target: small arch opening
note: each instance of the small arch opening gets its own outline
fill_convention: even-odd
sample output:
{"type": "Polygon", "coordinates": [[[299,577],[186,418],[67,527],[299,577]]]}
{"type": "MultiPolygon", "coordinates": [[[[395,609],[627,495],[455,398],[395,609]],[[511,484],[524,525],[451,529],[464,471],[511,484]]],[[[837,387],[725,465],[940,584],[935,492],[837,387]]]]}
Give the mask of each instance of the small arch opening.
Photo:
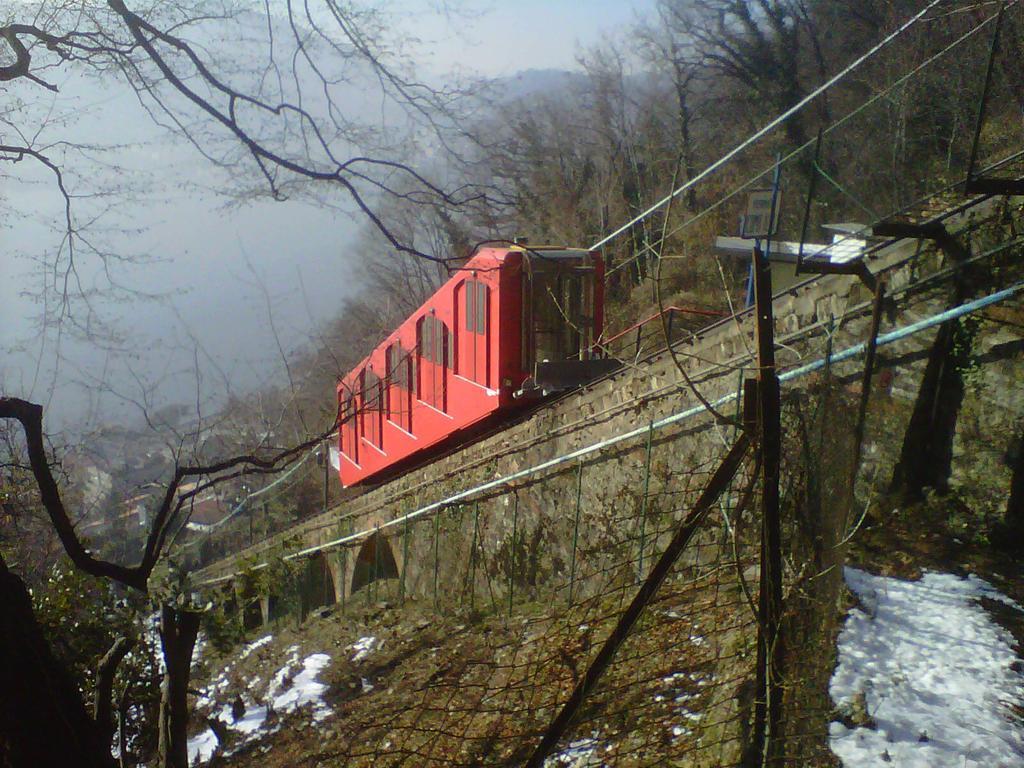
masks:
{"type": "Polygon", "coordinates": [[[391,547],[386,538],[376,531],[360,547],[355,563],[350,594],[353,594],[362,588],[376,581],[399,578],[398,566],[391,547]]]}
{"type": "Polygon", "coordinates": [[[305,569],[302,593],[302,612],[304,616],[321,607],[332,605],[336,602],[334,584],[326,554],[322,552],[318,552],[308,559],[305,569]]]}
{"type": "Polygon", "coordinates": [[[263,625],[263,618],[260,595],[251,585],[247,585],[237,592],[238,599],[241,609],[241,613],[242,627],[244,631],[249,631],[257,629],[263,625]]]}
{"type": "Polygon", "coordinates": [[[222,616],[230,620],[239,620],[239,602],[235,590],[234,585],[230,583],[225,583],[218,591],[217,596],[217,600],[222,616]]]}

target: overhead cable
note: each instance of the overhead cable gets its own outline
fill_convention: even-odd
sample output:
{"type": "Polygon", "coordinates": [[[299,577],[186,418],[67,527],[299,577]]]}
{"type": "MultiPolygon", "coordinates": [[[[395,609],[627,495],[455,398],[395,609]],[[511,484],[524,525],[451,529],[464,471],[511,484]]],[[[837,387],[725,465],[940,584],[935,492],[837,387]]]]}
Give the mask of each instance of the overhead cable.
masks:
{"type": "Polygon", "coordinates": [[[693,187],[804,108],[809,103],[860,67],[864,63],[923,18],[927,12],[946,0],[932,0],[925,7],[894,31],[842,70],[764,126],[699,173],[674,190],[659,201],[611,233],[590,246],[591,251],[599,248],[630,229],[675,198],[693,187]]]}

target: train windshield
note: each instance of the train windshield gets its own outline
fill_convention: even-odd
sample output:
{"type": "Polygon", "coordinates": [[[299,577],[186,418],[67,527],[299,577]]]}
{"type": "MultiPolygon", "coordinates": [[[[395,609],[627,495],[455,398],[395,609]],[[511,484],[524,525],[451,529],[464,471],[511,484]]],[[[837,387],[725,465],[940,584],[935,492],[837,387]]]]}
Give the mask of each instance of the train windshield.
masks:
{"type": "Polygon", "coordinates": [[[524,368],[533,372],[537,363],[563,361],[572,359],[583,360],[589,359],[594,335],[594,268],[591,257],[584,252],[550,252],[530,252],[523,279],[524,368]]]}

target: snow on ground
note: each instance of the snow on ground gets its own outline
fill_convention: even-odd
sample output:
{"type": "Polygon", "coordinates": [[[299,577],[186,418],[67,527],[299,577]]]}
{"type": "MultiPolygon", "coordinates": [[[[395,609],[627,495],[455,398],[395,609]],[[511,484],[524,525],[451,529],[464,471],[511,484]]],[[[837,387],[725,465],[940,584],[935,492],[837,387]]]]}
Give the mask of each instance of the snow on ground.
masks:
{"type": "MultiPolygon", "coordinates": [[[[268,702],[272,711],[279,715],[291,713],[303,707],[311,707],[314,722],[319,722],[331,715],[333,711],[321,700],[328,686],[317,681],[317,676],[330,662],[330,656],[322,653],[312,654],[299,662],[299,646],[290,646],[285,652],[288,656],[285,665],[276,672],[265,687],[265,695],[258,695],[260,677],[242,683],[256,701],[246,706],[242,716],[233,721],[231,705],[225,705],[213,716],[225,724],[234,737],[231,744],[232,751],[276,731],[279,726],[267,728],[268,702]]],[[[200,764],[209,761],[217,745],[217,740],[212,730],[208,728],[188,740],[188,765],[200,764]]],[[[212,707],[217,695],[225,692],[229,684],[228,673],[235,662],[228,664],[213,682],[204,689],[197,703],[197,709],[212,707]]],[[[240,661],[271,640],[269,635],[242,648],[235,661],[240,661]]]]}
{"type": "Polygon", "coordinates": [[[270,642],[274,636],[267,635],[242,647],[235,657],[224,666],[216,678],[201,689],[199,698],[196,703],[196,709],[207,709],[213,706],[219,694],[223,693],[230,685],[230,673],[234,666],[245,659],[254,651],[270,642]]]}
{"type": "Polygon", "coordinates": [[[708,681],[699,675],[692,673],[679,671],[661,679],[665,692],[654,695],[654,702],[661,703],[672,697],[675,705],[675,714],[679,718],[679,722],[672,724],[670,731],[674,738],[692,735],[691,725],[702,718],[702,713],[693,711],[690,702],[697,698],[697,694],[685,691],[683,687],[702,686],[707,685],[708,681]]]}
{"type": "Polygon", "coordinates": [[[307,657],[303,662],[304,669],[293,677],[291,687],[273,699],[273,706],[275,711],[285,713],[291,712],[308,704],[313,705],[313,718],[315,722],[320,722],[332,713],[331,709],[322,701],[322,697],[327,688],[324,684],[317,682],[316,678],[320,671],[330,663],[330,658],[327,654],[319,653],[307,657]]]}
{"type": "Polygon", "coordinates": [[[595,738],[585,738],[570,743],[566,749],[547,758],[544,763],[544,768],[589,768],[593,766],[601,766],[605,764],[597,757],[598,743],[595,738]]]}
{"type": "Polygon", "coordinates": [[[849,707],[855,697],[863,696],[876,728],[864,726],[850,728],[836,721],[830,725],[831,748],[847,768],[875,767],[887,763],[904,768],[1016,768],[1024,766],[1024,725],[1010,707],[1024,704],[1024,677],[1011,667],[1017,660],[1012,635],[993,621],[979,601],[983,596],[1022,609],[980,578],[926,572],[919,581],[909,582],[846,568],[846,581],[861,603],[851,610],[838,640],[838,663],[829,688],[836,705],[849,707]]]}
{"type": "Polygon", "coordinates": [[[360,638],[355,644],[349,646],[349,650],[357,651],[351,659],[352,663],[359,662],[373,651],[375,646],[379,649],[380,645],[375,637],[370,636],[360,638]]]}
{"type": "Polygon", "coordinates": [[[240,661],[245,659],[254,651],[266,645],[272,641],[274,635],[266,635],[244,646],[239,653],[237,659],[240,661]]]}

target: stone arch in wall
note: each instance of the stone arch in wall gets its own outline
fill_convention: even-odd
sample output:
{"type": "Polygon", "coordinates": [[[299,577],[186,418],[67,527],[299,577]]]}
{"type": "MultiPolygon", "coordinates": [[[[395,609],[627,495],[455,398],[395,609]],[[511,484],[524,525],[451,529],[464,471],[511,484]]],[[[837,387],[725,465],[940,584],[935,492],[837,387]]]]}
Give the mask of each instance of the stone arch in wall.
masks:
{"type": "Polygon", "coordinates": [[[301,596],[302,612],[304,616],[320,607],[332,605],[337,601],[334,583],[328,559],[328,554],[322,551],[313,554],[306,562],[303,576],[301,596]]]}
{"type": "Polygon", "coordinates": [[[399,578],[398,566],[391,547],[386,538],[376,531],[362,543],[360,547],[354,564],[350,594],[354,594],[360,589],[376,581],[399,578]]]}
{"type": "Polygon", "coordinates": [[[245,585],[236,591],[237,600],[241,614],[241,619],[243,630],[248,631],[259,628],[264,622],[261,597],[252,585],[245,585]]]}

